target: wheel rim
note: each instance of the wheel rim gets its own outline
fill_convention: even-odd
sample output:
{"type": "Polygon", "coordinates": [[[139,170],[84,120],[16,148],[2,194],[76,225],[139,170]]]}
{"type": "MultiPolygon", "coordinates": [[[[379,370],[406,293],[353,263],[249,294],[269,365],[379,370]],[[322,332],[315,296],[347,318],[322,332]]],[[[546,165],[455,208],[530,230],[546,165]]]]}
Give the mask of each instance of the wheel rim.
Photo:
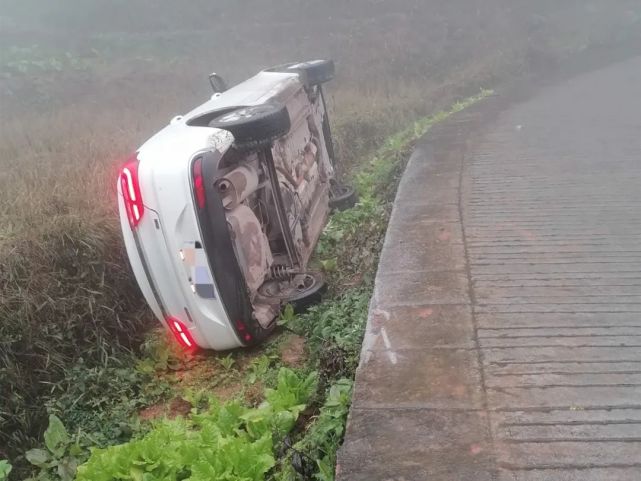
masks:
{"type": "Polygon", "coordinates": [[[316,281],[314,277],[308,274],[305,274],[302,279],[297,280],[296,284],[296,288],[297,292],[302,293],[308,291],[314,287],[316,283],[316,281]]]}
{"type": "Polygon", "coordinates": [[[214,119],[218,122],[223,123],[230,123],[245,120],[254,116],[259,115],[265,113],[269,113],[274,109],[270,106],[262,105],[256,105],[237,109],[227,113],[218,118],[214,119]]]}
{"type": "Polygon", "coordinates": [[[263,296],[285,300],[288,299],[294,299],[313,291],[318,286],[318,281],[315,276],[308,274],[299,274],[289,281],[270,281],[264,284],[260,287],[259,291],[263,296]]]}
{"type": "Polygon", "coordinates": [[[222,116],[216,120],[219,122],[224,123],[235,122],[250,117],[250,114],[248,114],[247,109],[240,109],[231,112],[222,116]]]}

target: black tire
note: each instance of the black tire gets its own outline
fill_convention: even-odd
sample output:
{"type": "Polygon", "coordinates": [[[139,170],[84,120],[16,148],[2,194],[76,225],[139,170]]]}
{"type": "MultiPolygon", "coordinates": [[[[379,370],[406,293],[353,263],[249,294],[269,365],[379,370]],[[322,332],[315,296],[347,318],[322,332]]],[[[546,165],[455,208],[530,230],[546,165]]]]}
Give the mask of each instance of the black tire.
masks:
{"type": "Polygon", "coordinates": [[[223,113],[209,122],[209,126],[222,129],[231,132],[238,146],[252,146],[259,147],[268,145],[289,132],[291,123],[287,108],[283,105],[271,103],[242,107],[223,113]]]}
{"type": "Polygon", "coordinates": [[[306,290],[299,292],[296,296],[289,298],[287,302],[292,305],[296,313],[303,312],[313,305],[318,304],[322,299],[323,295],[327,289],[327,285],[322,274],[317,272],[311,272],[306,274],[314,280],[314,285],[306,290]]]}
{"type": "Polygon", "coordinates": [[[292,305],[296,313],[302,312],[311,306],[320,302],[327,286],[322,274],[318,272],[308,272],[295,277],[304,276],[304,281],[299,288],[295,288],[290,291],[282,292],[270,289],[270,285],[266,283],[259,289],[259,293],[263,296],[279,299],[283,305],[290,304],[292,305]]]}
{"type": "Polygon", "coordinates": [[[324,60],[319,59],[304,62],[288,64],[268,69],[268,71],[281,72],[294,72],[299,73],[302,82],[307,86],[313,86],[328,82],[334,78],[335,72],[335,66],[333,60],[324,60]]]}
{"type": "Polygon", "coordinates": [[[330,189],[330,194],[329,205],[331,209],[341,211],[349,209],[355,206],[358,201],[358,195],[353,187],[338,183],[332,182],[330,189]]]}

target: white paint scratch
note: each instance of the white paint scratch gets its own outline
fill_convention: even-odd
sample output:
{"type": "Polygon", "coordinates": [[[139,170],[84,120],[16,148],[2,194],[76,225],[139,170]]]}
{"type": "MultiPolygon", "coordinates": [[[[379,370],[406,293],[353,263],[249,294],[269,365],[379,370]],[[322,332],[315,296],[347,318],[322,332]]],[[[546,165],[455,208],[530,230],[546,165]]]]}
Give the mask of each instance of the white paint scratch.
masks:
{"type": "Polygon", "coordinates": [[[395,353],[392,348],[392,346],[386,331],[384,327],[381,327],[381,336],[385,345],[387,352],[388,357],[391,363],[395,365],[398,362],[397,357],[395,353]]]}

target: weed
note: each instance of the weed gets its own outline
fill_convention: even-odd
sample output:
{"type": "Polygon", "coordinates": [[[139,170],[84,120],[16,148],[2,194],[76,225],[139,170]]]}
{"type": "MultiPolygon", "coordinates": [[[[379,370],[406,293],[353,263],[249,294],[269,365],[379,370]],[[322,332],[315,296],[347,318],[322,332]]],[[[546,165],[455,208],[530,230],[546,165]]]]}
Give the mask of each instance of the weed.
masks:
{"type": "Polygon", "coordinates": [[[287,443],[288,452],[279,460],[279,466],[274,472],[270,480],[275,481],[296,481],[300,479],[316,479],[320,481],[333,481],[336,452],[342,441],[346,420],[351,402],[352,381],[344,378],[336,380],[324,395],[325,399],[316,416],[310,420],[306,430],[301,440],[293,444],[287,443]]]}
{"type": "Polygon", "coordinates": [[[232,356],[232,354],[220,358],[219,361],[220,365],[226,370],[224,371],[230,371],[235,364],[236,362],[232,356]]]}
{"type": "Polygon", "coordinates": [[[0,459],[0,481],[6,481],[8,478],[12,470],[12,467],[10,463],[6,460],[0,459]]]}
{"type": "MultiPolygon", "coordinates": [[[[88,435],[96,446],[103,446],[126,441],[140,428],[137,418],[138,411],[142,408],[168,398],[170,394],[170,386],[165,382],[161,382],[152,375],[125,365],[126,357],[120,366],[92,367],[80,363],[69,370],[65,381],[52,393],[53,397],[47,404],[48,411],[63,417],[68,428],[74,431],[81,430],[88,435]]],[[[138,361],[134,358],[129,358],[129,364],[135,366],[138,361]]]]}
{"type": "Polygon", "coordinates": [[[285,326],[296,318],[294,307],[290,304],[287,304],[282,310],[279,316],[279,324],[285,326]]]}
{"type": "Polygon", "coordinates": [[[292,329],[298,332],[306,338],[311,357],[312,363],[318,362],[322,379],[330,379],[352,373],[357,365],[371,292],[367,287],[353,288],[334,298],[326,301],[316,306],[311,307],[307,313],[298,316],[287,324],[292,329]]]}
{"type": "Polygon", "coordinates": [[[62,422],[56,415],[49,415],[49,424],[44,434],[45,449],[32,449],[26,452],[26,459],[33,465],[38,468],[39,472],[36,478],[29,478],[33,481],[48,480],[54,477],[63,481],[74,481],[78,464],[86,459],[88,454],[82,445],[80,435],[70,436],[62,422]]]}
{"type": "Polygon", "coordinates": [[[141,350],[143,355],[137,365],[137,370],[150,374],[159,371],[176,370],[184,366],[186,359],[184,351],[181,351],[176,342],[169,338],[167,331],[163,329],[153,330],[142,345],[141,350]]]}
{"type": "Polygon", "coordinates": [[[384,204],[370,194],[361,195],[357,205],[351,209],[335,213],[330,219],[322,235],[317,247],[316,255],[322,264],[331,266],[328,273],[331,285],[346,286],[372,283],[378,260],[378,253],[382,245],[382,240],[387,222],[387,216],[384,204]]]}
{"type": "Polygon", "coordinates": [[[265,355],[262,355],[252,361],[249,367],[248,372],[246,379],[248,383],[252,384],[256,383],[260,379],[264,379],[268,372],[272,363],[273,359],[265,355]]]}

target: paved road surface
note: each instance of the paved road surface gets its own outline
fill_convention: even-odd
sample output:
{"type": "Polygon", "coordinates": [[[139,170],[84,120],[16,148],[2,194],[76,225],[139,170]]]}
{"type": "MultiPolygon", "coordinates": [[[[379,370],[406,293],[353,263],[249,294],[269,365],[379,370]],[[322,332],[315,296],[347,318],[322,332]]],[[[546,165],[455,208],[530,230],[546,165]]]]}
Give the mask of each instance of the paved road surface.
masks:
{"type": "Polygon", "coordinates": [[[339,481],[454,481],[641,481],[641,62],[640,58],[568,80],[508,108],[497,98],[437,128],[411,160],[400,187],[381,262],[345,445],[339,454],[339,481]]]}

